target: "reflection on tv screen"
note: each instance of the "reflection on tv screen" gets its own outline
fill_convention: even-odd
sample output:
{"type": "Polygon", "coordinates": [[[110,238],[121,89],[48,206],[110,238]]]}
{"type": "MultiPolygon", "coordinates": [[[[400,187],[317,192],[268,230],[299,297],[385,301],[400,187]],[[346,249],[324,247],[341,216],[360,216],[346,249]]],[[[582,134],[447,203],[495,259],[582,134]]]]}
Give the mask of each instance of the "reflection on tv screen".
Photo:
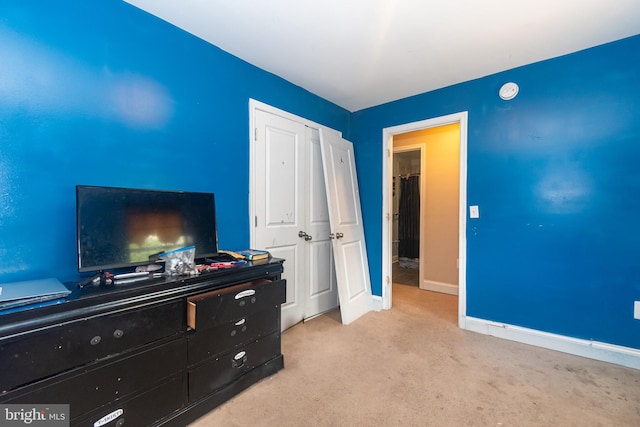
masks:
{"type": "Polygon", "coordinates": [[[129,243],[129,261],[133,263],[147,261],[150,254],[156,254],[162,252],[169,251],[191,245],[191,243],[186,241],[181,216],[179,211],[156,212],[152,210],[142,208],[140,209],[131,209],[126,213],[127,221],[127,232],[129,243]]]}

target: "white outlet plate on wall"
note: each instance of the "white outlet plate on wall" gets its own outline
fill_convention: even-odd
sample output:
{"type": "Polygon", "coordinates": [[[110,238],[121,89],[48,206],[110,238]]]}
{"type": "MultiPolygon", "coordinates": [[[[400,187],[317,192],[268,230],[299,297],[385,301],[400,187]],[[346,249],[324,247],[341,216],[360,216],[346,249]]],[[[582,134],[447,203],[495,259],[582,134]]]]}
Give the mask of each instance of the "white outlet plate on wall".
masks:
{"type": "Polygon", "coordinates": [[[634,304],[634,318],[640,320],[640,301],[635,301],[634,304]]]}
{"type": "Polygon", "coordinates": [[[469,206],[470,218],[479,218],[479,207],[476,205],[471,205],[473,206],[469,206]]]}

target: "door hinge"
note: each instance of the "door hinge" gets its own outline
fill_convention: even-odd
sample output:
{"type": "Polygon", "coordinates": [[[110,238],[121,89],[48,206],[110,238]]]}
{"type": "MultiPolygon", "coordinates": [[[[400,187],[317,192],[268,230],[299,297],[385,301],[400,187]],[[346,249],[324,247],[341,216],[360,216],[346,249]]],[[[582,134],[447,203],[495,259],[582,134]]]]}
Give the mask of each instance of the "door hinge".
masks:
{"type": "Polygon", "coordinates": [[[256,227],[257,229],[258,225],[258,220],[257,216],[254,216],[254,227],[256,227]]]}
{"type": "Polygon", "coordinates": [[[256,126],[254,129],[254,141],[257,141],[258,139],[258,129],[256,126]]]}

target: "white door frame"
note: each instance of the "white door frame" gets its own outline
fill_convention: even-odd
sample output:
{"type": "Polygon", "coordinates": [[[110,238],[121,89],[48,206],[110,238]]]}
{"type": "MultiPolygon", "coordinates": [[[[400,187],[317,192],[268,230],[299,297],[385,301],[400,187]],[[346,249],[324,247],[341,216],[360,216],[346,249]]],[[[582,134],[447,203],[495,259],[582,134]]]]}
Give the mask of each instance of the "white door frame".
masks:
{"type": "Polygon", "coordinates": [[[390,196],[392,189],[392,180],[393,168],[390,164],[393,151],[393,136],[399,134],[440,126],[459,123],[460,129],[460,160],[459,225],[459,258],[458,281],[459,286],[458,303],[458,326],[465,329],[466,317],[466,245],[467,175],[467,153],[468,111],[461,112],[425,120],[395,126],[383,129],[382,142],[382,192],[383,196],[382,227],[382,303],[383,309],[390,309],[392,305],[392,226],[392,200],[390,196]]]}

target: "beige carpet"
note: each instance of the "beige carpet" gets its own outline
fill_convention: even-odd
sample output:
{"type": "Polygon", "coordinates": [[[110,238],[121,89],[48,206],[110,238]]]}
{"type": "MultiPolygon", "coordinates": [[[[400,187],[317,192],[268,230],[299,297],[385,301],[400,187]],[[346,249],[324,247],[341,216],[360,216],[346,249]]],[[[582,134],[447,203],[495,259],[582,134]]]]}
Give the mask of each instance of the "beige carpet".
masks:
{"type": "Polygon", "coordinates": [[[456,325],[457,297],[424,291],[412,286],[394,285],[393,309],[369,313],[350,325],[341,326],[337,311],[295,326],[282,334],[285,369],[255,385],[192,424],[192,427],[219,426],[465,426],[640,426],[640,371],[460,330],[456,325]]]}

